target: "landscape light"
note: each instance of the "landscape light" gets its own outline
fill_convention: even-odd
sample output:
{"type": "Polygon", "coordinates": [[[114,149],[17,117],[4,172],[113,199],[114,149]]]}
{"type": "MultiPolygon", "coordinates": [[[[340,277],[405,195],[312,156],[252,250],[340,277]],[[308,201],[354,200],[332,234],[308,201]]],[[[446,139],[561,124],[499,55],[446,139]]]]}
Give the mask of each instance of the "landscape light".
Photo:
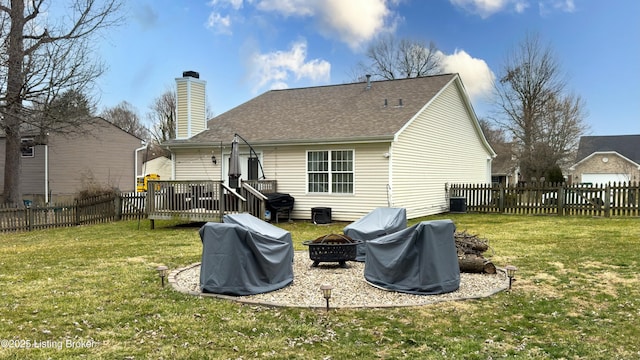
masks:
{"type": "Polygon", "coordinates": [[[161,282],[163,288],[164,286],[164,280],[167,274],[168,268],[167,266],[161,265],[156,268],[156,270],[161,278],[161,282]]]}
{"type": "Polygon", "coordinates": [[[323,294],[323,296],[326,300],[326,310],[329,311],[329,300],[331,297],[331,292],[333,288],[334,287],[329,284],[325,284],[320,287],[320,289],[323,294]]]}
{"type": "Polygon", "coordinates": [[[515,276],[515,272],[517,271],[517,267],[516,267],[512,265],[507,265],[505,268],[507,275],[509,279],[509,288],[507,289],[511,290],[512,284],[513,281],[515,276]]]}

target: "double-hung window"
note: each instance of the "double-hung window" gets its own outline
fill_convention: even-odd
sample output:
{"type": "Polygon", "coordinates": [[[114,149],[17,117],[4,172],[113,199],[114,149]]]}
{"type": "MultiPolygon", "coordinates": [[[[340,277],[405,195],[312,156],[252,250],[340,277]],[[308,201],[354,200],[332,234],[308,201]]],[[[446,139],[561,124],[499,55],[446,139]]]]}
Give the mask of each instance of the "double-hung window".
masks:
{"type": "Polygon", "coordinates": [[[34,142],[32,138],[25,138],[21,139],[21,156],[24,157],[33,157],[34,155],[34,148],[33,146],[34,142]]]}
{"type": "Polygon", "coordinates": [[[354,178],[354,150],[333,150],[331,151],[308,151],[307,158],[308,193],[328,193],[353,194],[354,190],[354,186],[353,182],[354,178]]]}

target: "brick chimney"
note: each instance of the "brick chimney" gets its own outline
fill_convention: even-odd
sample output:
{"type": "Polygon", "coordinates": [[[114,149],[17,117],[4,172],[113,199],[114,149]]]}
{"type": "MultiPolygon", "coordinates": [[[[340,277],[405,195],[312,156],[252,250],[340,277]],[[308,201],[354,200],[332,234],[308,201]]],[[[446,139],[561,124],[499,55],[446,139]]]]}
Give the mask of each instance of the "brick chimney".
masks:
{"type": "Polygon", "coordinates": [[[206,81],[200,80],[198,72],[192,71],[185,71],[182,78],[176,78],[177,99],[176,110],[176,139],[187,139],[206,129],[206,95],[205,91],[206,85],[206,81]]]}

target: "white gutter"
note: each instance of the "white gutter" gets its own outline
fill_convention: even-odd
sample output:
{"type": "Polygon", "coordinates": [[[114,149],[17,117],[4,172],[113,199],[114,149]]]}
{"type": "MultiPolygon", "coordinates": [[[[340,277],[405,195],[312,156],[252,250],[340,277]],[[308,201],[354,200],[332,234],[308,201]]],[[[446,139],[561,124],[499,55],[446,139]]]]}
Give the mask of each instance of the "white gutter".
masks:
{"type": "MultiPolygon", "coordinates": [[[[133,192],[137,191],[137,187],[138,169],[138,153],[140,150],[144,150],[146,149],[148,145],[147,145],[146,141],[142,140],[141,143],[145,145],[141,147],[134,150],[134,163],[135,161],[134,168],[134,183],[133,192]]],[[[141,175],[144,176],[144,175],[145,174],[141,175]]]]}

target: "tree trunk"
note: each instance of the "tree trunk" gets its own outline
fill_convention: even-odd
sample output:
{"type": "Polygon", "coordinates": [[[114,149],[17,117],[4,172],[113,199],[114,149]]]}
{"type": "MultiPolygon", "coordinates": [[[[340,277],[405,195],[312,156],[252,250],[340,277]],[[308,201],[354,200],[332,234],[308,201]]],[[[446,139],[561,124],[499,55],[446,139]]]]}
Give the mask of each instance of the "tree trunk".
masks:
{"type": "Polygon", "coordinates": [[[458,259],[460,270],[461,272],[472,273],[479,273],[496,274],[496,267],[491,261],[484,258],[482,256],[469,254],[462,257],[458,259]]]}
{"type": "Polygon", "coordinates": [[[10,12],[11,24],[10,31],[8,35],[9,43],[7,48],[8,58],[7,68],[6,111],[4,115],[6,137],[5,152],[4,197],[4,203],[19,205],[22,196],[20,183],[21,161],[21,131],[20,127],[22,114],[22,89],[24,81],[23,67],[24,55],[24,29],[25,21],[23,0],[12,0],[10,12]]]}

